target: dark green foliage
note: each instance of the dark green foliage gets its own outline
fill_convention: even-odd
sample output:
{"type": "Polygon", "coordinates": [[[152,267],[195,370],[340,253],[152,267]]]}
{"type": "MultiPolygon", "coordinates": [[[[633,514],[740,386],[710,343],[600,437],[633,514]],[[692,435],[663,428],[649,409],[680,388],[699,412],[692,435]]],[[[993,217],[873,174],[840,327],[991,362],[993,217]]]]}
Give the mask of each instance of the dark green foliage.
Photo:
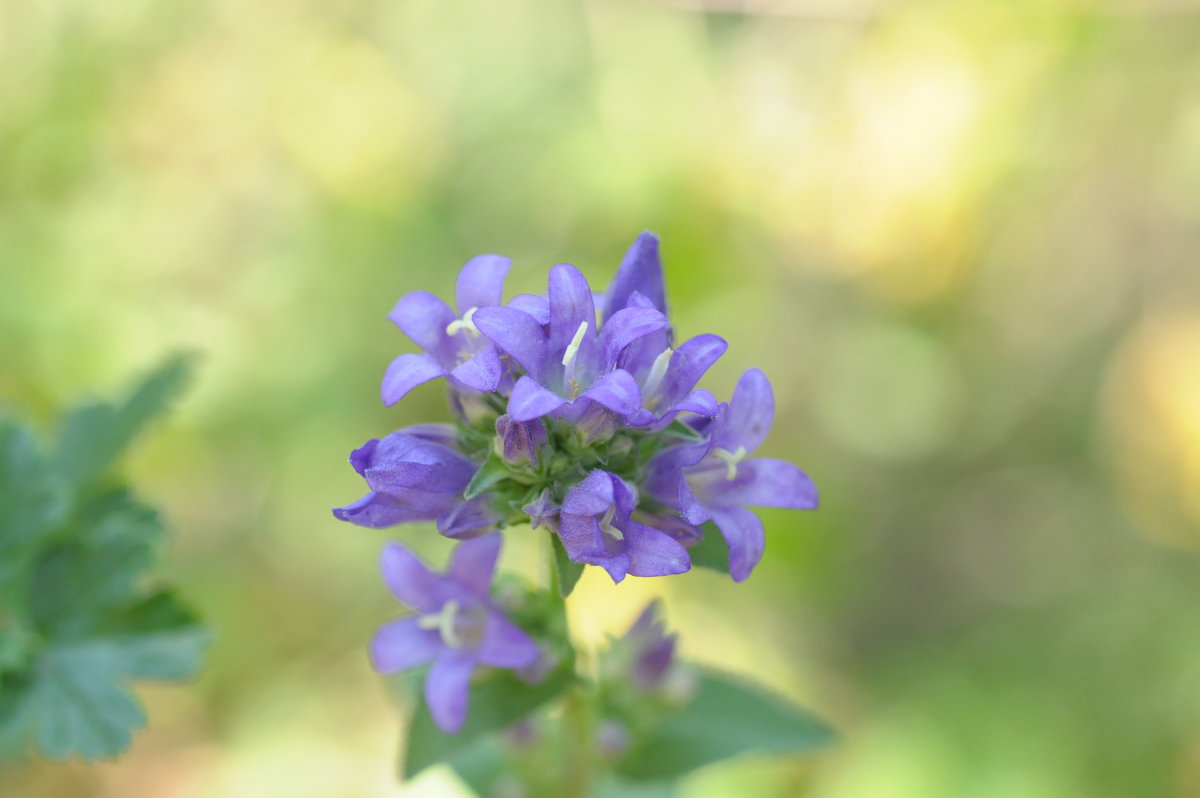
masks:
{"type": "Polygon", "coordinates": [[[836,736],[824,723],[780,697],[738,679],[710,670],[701,670],[696,694],[679,712],[668,717],[657,729],[640,740],[620,764],[618,771],[623,777],[639,781],[672,780],[703,766],[743,754],[795,754],[822,748],[832,743],[836,736]]]}
{"type": "Polygon", "coordinates": [[[168,592],[146,584],[145,571],[152,565],[166,532],[157,512],[105,478],[105,471],[143,425],[163,411],[186,379],[188,361],[177,357],[149,376],[122,406],[92,403],[68,414],[54,451],[48,457],[39,452],[32,432],[11,421],[0,421],[0,623],[0,755],[15,756],[35,747],[54,760],[76,755],[88,760],[115,756],[129,746],[132,731],[144,725],[145,717],[128,684],[131,679],[182,679],[197,672],[208,635],[195,617],[168,592]]]}

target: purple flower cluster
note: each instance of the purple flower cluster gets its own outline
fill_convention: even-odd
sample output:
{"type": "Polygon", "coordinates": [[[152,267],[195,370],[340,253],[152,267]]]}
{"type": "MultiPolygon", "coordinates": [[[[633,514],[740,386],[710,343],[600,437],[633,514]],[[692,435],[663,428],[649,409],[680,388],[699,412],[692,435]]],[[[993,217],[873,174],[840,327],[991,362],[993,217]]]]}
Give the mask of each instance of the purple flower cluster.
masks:
{"type": "MultiPolygon", "coordinates": [[[[676,345],[669,320],[657,237],[645,232],[632,245],[607,291],[596,296],[581,272],[567,263],[552,267],[545,296],[519,295],[503,302],[503,287],[511,261],[491,254],[474,258],[460,271],[456,291],[457,310],[426,291],[403,296],[389,317],[424,352],[399,356],[389,365],[380,390],[385,405],[392,405],[418,385],[443,377],[448,383],[456,424],[407,427],[356,449],[349,460],[370,489],[362,498],[333,512],[340,519],[371,528],[433,520],[441,534],[475,545],[475,539],[518,522],[547,527],[573,562],[603,567],[616,583],[628,575],[647,577],[683,573],[691,568],[688,549],[700,541],[710,520],[729,548],[729,572],[736,582],[747,578],[763,553],[763,524],[748,507],[815,508],[817,491],[805,472],[782,460],[751,457],[771,428],[775,408],[770,384],[760,370],[746,371],[727,404],[696,385],[726,350],[724,339],[704,333],[676,345]]],[[[486,634],[473,655],[437,656],[429,681],[455,685],[469,662],[508,667],[488,650],[486,634]]],[[[396,594],[426,614],[412,623],[396,622],[411,639],[423,636],[422,657],[435,657],[436,639],[422,621],[437,615],[399,587],[395,573],[414,574],[416,570],[387,565],[396,594]]],[[[391,669],[411,664],[411,655],[383,658],[376,649],[376,664],[391,669]]],[[[449,614],[457,618],[470,603],[464,597],[449,614]]],[[[442,720],[457,718],[443,697],[442,720]]],[[[444,634],[443,647],[456,648],[444,634]]],[[[400,557],[392,547],[384,557],[400,557]]]]}

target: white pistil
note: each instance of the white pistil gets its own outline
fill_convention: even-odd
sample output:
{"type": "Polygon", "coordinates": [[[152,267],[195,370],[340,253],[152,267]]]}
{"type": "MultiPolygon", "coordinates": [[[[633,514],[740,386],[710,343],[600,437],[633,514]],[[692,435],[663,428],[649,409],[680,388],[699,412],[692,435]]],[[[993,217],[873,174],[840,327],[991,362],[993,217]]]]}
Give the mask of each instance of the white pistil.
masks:
{"type": "Polygon", "coordinates": [[[565,350],[562,360],[564,368],[564,389],[571,393],[572,400],[578,393],[578,387],[575,380],[576,362],[578,351],[589,326],[587,321],[580,324],[572,340],[565,350]]]}
{"type": "Polygon", "coordinates": [[[437,629],[444,643],[453,648],[461,647],[464,642],[458,634],[455,628],[455,624],[460,607],[459,602],[454,599],[449,599],[438,612],[421,616],[418,620],[418,627],[424,629],[437,629]]]}
{"type": "Polygon", "coordinates": [[[579,326],[572,340],[565,351],[562,360],[562,365],[570,370],[573,365],[584,336],[589,326],[588,322],[584,321],[579,326]]]}
{"type": "Polygon", "coordinates": [[[615,514],[616,509],[614,505],[606,511],[599,521],[599,527],[601,532],[610,536],[617,541],[624,541],[624,534],[612,524],[615,514]]]}
{"type": "Polygon", "coordinates": [[[457,319],[448,324],[445,330],[447,335],[453,335],[459,332],[463,332],[470,336],[478,336],[481,334],[473,322],[473,316],[478,309],[477,307],[470,307],[463,315],[462,319],[457,319]]]}
{"type": "Polygon", "coordinates": [[[738,446],[736,450],[732,452],[720,447],[716,448],[712,452],[713,456],[724,462],[726,469],[726,480],[733,480],[737,475],[737,466],[745,458],[748,453],[744,446],[738,446]]]}
{"type": "Polygon", "coordinates": [[[642,386],[642,396],[647,397],[653,397],[657,392],[668,369],[669,363],[674,350],[669,347],[657,356],[642,386]]]}

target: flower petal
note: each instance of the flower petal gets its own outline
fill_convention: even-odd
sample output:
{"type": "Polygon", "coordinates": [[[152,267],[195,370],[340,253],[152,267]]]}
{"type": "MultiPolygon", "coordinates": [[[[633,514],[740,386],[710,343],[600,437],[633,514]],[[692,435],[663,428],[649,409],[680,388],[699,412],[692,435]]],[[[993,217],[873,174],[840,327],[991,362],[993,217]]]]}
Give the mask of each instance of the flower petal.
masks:
{"type": "Polygon", "coordinates": [[[450,564],[449,573],[453,579],[482,598],[488,599],[490,588],[502,542],[500,534],[489,534],[485,536],[462,542],[454,550],[450,564]]]}
{"type": "Polygon", "coordinates": [[[456,302],[460,313],[465,313],[471,308],[479,308],[501,304],[502,300],[504,282],[512,262],[510,258],[492,254],[486,254],[472,258],[459,273],[456,286],[456,302]]]}
{"type": "Polygon", "coordinates": [[[755,451],[766,437],[773,423],[774,401],[771,385],[763,372],[757,369],[750,369],[743,374],[736,387],[728,411],[724,428],[720,431],[714,444],[732,452],[743,446],[748,453],[755,451]]]}
{"type": "Polygon", "coordinates": [[[498,527],[499,520],[491,507],[492,495],[482,494],[464,502],[457,503],[437,519],[437,528],[439,533],[452,539],[463,540],[474,538],[493,531],[498,527]]]}
{"type": "Polygon", "coordinates": [[[476,662],[470,656],[459,653],[446,653],[436,659],[427,676],[424,691],[426,702],[435,723],[444,733],[453,734],[460,730],[466,718],[468,706],[470,678],[476,662]]]}
{"type": "Polygon", "coordinates": [[[333,509],[333,515],[337,518],[360,526],[372,528],[384,528],[400,524],[430,520],[430,516],[419,508],[415,508],[407,505],[394,496],[371,491],[349,505],[333,509]]]}
{"type": "Polygon", "coordinates": [[[381,555],[381,571],[386,585],[399,600],[423,613],[437,612],[452,594],[453,590],[446,579],[431,572],[418,557],[401,544],[392,543],[385,546],[381,555]]]}
{"type": "Polygon", "coordinates": [[[527,313],[538,321],[542,325],[548,325],[550,320],[549,304],[546,297],[528,294],[516,295],[508,302],[507,306],[527,313]]]}
{"type": "Polygon", "coordinates": [[[373,490],[391,493],[401,489],[410,489],[439,493],[457,493],[462,491],[474,475],[478,465],[454,450],[398,431],[387,436],[370,449],[369,455],[363,455],[366,445],[352,455],[352,459],[366,460],[356,465],[366,465],[360,472],[373,490]]]}
{"type": "Polygon", "coordinates": [[[372,639],[369,648],[370,659],[374,669],[384,675],[425,664],[434,658],[444,646],[437,631],[421,628],[417,617],[411,616],[387,623],[379,629],[372,639]]]}
{"type": "Polygon", "coordinates": [[[690,556],[681,544],[666,534],[654,528],[631,521],[623,526],[627,553],[629,558],[628,573],[637,576],[646,577],[672,575],[687,572],[691,567],[690,556]]]}
{"type": "Polygon", "coordinates": [[[613,367],[622,351],[636,340],[648,335],[665,329],[668,325],[666,317],[660,312],[650,308],[632,307],[620,310],[614,314],[605,322],[601,332],[600,344],[604,359],[602,364],[607,368],[613,367]]]}
{"type": "Polygon", "coordinates": [[[710,334],[703,334],[687,340],[677,348],[670,360],[658,393],[661,398],[661,407],[669,407],[683,400],[706,372],[724,353],[728,347],[727,342],[719,336],[710,334]]]}
{"type": "Polygon", "coordinates": [[[508,413],[516,421],[531,421],[541,417],[567,404],[567,400],[553,393],[542,386],[533,379],[527,376],[522,376],[514,387],[508,403],[508,413]]]}
{"type": "Polygon", "coordinates": [[[442,299],[431,293],[420,290],[407,294],[399,300],[388,316],[413,342],[442,362],[447,353],[450,336],[446,332],[446,327],[459,317],[442,299]]]}
{"type": "Polygon", "coordinates": [[[745,581],[762,556],[764,547],[764,533],[761,521],[753,512],[740,507],[725,507],[712,510],[712,518],[724,537],[729,548],[729,572],[735,582],[745,581]]]}
{"type": "Polygon", "coordinates": [[[393,360],[386,370],[381,386],[381,398],[385,406],[392,406],[412,389],[419,385],[439,377],[445,376],[446,372],[433,358],[425,354],[403,354],[393,360]]]}
{"type": "Polygon", "coordinates": [[[732,480],[712,481],[707,483],[711,503],[773,507],[792,509],[815,509],[818,504],[818,494],[816,486],[807,474],[791,463],[773,458],[754,458],[738,464],[736,477],[732,480]]]}
{"type": "Polygon", "coordinates": [[[616,312],[626,307],[630,296],[636,291],[647,297],[660,312],[666,313],[665,290],[658,238],[647,230],[639,235],[625,255],[618,271],[606,292],[602,307],[604,324],[616,312]]]}
{"type": "Polygon", "coordinates": [[[526,633],[499,614],[493,613],[486,620],[483,636],[477,654],[480,663],[493,667],[510,668],[523,668],[532,665],[538,658],[540,653],[535,643],[526,633]]]}
{"type": "Polygon", "coordinates": [[[503,376],[503,368],[498,350],[494,344],[489,344],[452,370],[449,375],[457,382],[468,388],[478,391],[493,391],[498,388],[503,376]]]}
{"type": "Polygon", "coordinates": [[[569,264],[558,264],[551,269],[548,284],[550,312],[550,347],[552,352],[562,352],[572,341],[582,323],[588,323],[588,331],[580,345],[581,357],[584,343],[594,341],[596,329],[596,316],[591,289],[584,275],[575,267],[569,264]]]}
{"type": "Polygon", "coordinates": [[[514,359],[535,379],[540,376],[547,349],[547,336],[540,323],[531,315],[511,307],[484,307],[475,313],[472,320],[481,333],[514,359]]]}
{"type": "Polygon", "coordinates": [[[628,372],[619,369],[607,374],[581,395],[623,416],[635,413],[641,408],[641,399],[640,390],[635,380],[628,372]]]}

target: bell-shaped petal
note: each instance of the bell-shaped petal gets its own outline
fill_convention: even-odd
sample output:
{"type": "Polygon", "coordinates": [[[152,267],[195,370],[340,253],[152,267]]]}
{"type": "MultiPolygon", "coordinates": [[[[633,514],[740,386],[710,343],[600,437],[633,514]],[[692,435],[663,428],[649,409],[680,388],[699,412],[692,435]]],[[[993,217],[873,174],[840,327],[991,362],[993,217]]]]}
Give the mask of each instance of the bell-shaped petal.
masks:
{"type": "Polygon", "coordinates": [[[736,468],[736,474],[732,479],[722,478],[718,475],[704,482],[708,495],[702,500],[711,505],[741,505],[809,510],[818,507],[818,493],[815,485],[809,476],[796,466],[786,461],[769,458],[755,458],[739,463],[736,468]]]}
{"type": "Polygon", "coordinates": [[[396,598],[423,613],[431,613],[440,609],[455,593],[453,586],[445,579],[431,572],[419,558],[404,546],[395,543],[386,545],[381,555],[380,567],[385,583],[396,598]]]}
{"type": "Polygon", "coordinates": [[[449,576],[481,598],[488,599],[490,586],[493,579],[502,541],[500,534],[491,534],[464,542],[458,545],[452,555],[449,571],[449,576]]]}
{"type": "Polygon", "coordinates": [[[581,396],[595,402],[619,415],[627,415],[635,412],[641,407],[641,395],[636,382],[631,375],[622,370],[616,370],[605,375],[581,396]]]}
{"type": "Polygon", "coordinates": [[[444,732],[452,734],[458,732],[462,727],[467,715],[470,677],[475,666],[474,658],[458,652],[445,652],[435,660],[426,678],[424,692],[427,705],[435,722],[444,732]]]}
{"type": "Polygon", "coordinates": [[[602,309],[602,322],[606,323],[613,314],[626,307],[630,296],[636,291],[647,297],[660,312],[666,314],[665,287],[659,249],[659,239],[648,231],[640,234],[626,253],[618,271],[605,294],[602,309]]]}
{"type": "Polygon", "coordinates": [[[493,391],[498,388],[502,380],[504,372],[498,349],[493,344],[488,344],[453,369],[449,374],[453,381],[475,391],[493,391]]]}
{"type": "Polygon", "coordinates": [[[712,510],[712,519],[724,537],[729,548],[729,572],[735,582],[740,582],[745,580],[762,557],[764,546],[764,530],[760,519],[752,512],[740,507],[725,507],[712,510]]]}
{"type": "Polygon", "coordinates": [[[377,672],[388,674],[423,665],[433,660],[442,648],[442,642],[436,631],[421,628],[417,617],[407,617],[386,624],[377,631],[369,645],[369,653],[372,665],[377,672]]]}
{"type": "Polygon", "coordinates": [[[480,663],[488,666],[514,669],[525,668],[531,665],[538,659],[540,652],[533,640],[519,628],[501,616],[492,614],[486,620],[482,639],[479,646],[478,657],[480,663]]]}
{"type": "Polygon", "coordinates": [[[626,308],[619,311],[606,321],[601,331],[600,344],[603,354],[603,363],[605,367],[610,368],[616,365],[623,350],[635,341],[646,336],[664,329],[668,326],[666,317],[659,311],[648,308],[626,308]]]}
{"type": "Polygon", "coordinates": [[[447,537],[460,540],[472,539],[494,531],[498,528],[500,519],[491,506],[492,497],[488,494],[482,494],[469,500],[456,502],[437,519],[437,527],[440,534],[447,537]]]}
{"type": "Polygon", "coordinates": [[[550,314],[549,303],[546,297],[542,296],[525,294],[515,296],[507,303],[508,307],[523,311],[532,317],[541,325],[548,325],[550,321],[550,314]]]}
{"type": "Polygon", "coordinates": [[[469,309],[501,304],[505,279],[511,266],[511,258],[491,254],[473,257],[459,273],[456,286],[456,301],[460,313],[467,313],[469,309]]]}
{"type": "Polygon", "coordinates": [[[371,491],[349,505],[333,509],[333,515],[340,520],[370,528],[386,528],[400,524],[431,520],[435,516],[430,516],[425,508],[407,503],[400,497],[371,491]]]}
{"type": "Polygon", "coordinates": [[[416,291],[405,295],[397,303],[387,317],[400,328],[411,340],[441,363],[445,362],[447,357],[453,357],[452,344],[446,331],[447,327],[459,317],[442,299],[431,293],[423,291],[416,291]]]}
{"type": "Polygon", "coordinates": [[[736,387],[721,429],[714,437],[714,445],[730,451],[743,448],[747,454],[755,451],[765,439],[773,423],[774,409],[773,391],[767,377],[759,369],[749,369],[742,375],[736,387]]]}
{"type": "Polygon", "coordinates": [[[482,334],[498,346],[500,350],[514,359],[535,379],[539,378],[547,352],[547,336],[542,326],[532,315],[511,307],[484,307],[474,314],[473,322],[482,334]]]}
{"type": "Polygon", "coordinates": [[[387,368],[381,386],[381,398],[384,405],[390,407],[396,403],[415,387],[439,377],[445,376],[446,372],[435,359],[425,354],[403,354],[394,359],[387,368]]]}
{"type": "Polygon", "coordinates": [[[550,391],[528,376],[522,376],[517,382],[509,399],[508,408],[509,414],[515,421],[532,421],[546,415],[567,404],[567,400],[550,391]]]}
{"type": "Polygon", "coordinates": [[[717,335],[704,334],[693,337],[679,346],[672,354],[665,372],[654,395],[659,396],[659,410],[664,410],[684,400],[707,371],[727,350],[727,342],[717,335]]]}
{"type": "Polygon", "coordinates": [[[587,329],[579,345],[581,352],[585,346],[594,346],[596,318],[592,292],[585,277],[577,268],[569,264],[558,264],[551,269],[548,284],[548,295],[550,310],[550,347],[553,352],[561,353],[571,344],[583,324],[588,324],[587,329]]]}

